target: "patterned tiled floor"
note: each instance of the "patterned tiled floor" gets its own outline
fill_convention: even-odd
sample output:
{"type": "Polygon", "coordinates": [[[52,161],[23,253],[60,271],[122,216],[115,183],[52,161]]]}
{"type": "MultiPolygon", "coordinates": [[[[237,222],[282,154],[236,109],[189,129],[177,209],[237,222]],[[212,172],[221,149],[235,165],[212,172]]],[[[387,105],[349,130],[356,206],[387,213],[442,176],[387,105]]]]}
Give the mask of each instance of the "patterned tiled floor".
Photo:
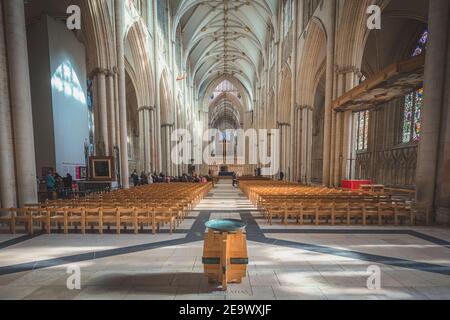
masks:
{"type": "Polygon", "coordinates": [[[315,299],[450,299],[450,229],[423,227],[301,227],[276,224],[269,226],[241,193],[226,182],[218,185],[179,228],[176,234],[163,233],[158,235],[144,234],[137,235],[123,234],[119,236],[112,234],[65,235],[59,234],[31,237],[0,234],[0,299],[200,299],[205,300],[222,299],[270,299],[315,299]],[[225,293],[208,283],[204,277],[201,263],[205,220],[218,218],[243,218],[248,222],[249,260],[248,273],[242,284],[232,284],[225,293]],[[69,277],[67,267],[77,265],[81,271],[81,290],[69,290],[66,284],[69,277]],[[376,266],[381,270],[380,289],[370,290],[367,285],[370,266],[376,266]]]}

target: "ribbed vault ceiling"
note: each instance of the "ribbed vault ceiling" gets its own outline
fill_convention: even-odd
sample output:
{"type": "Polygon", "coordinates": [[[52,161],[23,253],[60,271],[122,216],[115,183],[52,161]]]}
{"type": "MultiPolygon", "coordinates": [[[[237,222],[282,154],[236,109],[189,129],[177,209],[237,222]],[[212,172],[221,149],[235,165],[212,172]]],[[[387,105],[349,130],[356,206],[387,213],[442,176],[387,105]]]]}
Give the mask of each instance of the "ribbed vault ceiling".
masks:
{"type": "Polygon", "coordinates": [[[191,73],[190,75],[201,97],[209,93],[211,83],[219,78],[226,77],[237,86],[238,81],[247,92],[242,93],[249,95],[250,100],[254,96],[253,89],[258,78],[258,68],[267,65],[267,58],[265,54],[266,45],[269,40],[268,33],[276,27],[276,10],[278,0],[173,0],[175,30],[181,30],[181,39],[185,49],[184,64],[190,66],[191,73]]]}

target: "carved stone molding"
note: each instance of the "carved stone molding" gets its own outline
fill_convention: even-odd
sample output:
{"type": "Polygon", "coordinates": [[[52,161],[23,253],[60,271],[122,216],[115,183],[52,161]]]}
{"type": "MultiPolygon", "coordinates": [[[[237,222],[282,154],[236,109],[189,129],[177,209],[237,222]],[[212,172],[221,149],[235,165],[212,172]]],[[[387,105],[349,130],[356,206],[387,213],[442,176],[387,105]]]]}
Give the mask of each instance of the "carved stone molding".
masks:
{"type": "Polygon", "coordinates": [[[155,107],[153,106],[142,106],[138,108],[138,112],[141,112],[146,110],[153,111],[155,110],[155,107]]]}

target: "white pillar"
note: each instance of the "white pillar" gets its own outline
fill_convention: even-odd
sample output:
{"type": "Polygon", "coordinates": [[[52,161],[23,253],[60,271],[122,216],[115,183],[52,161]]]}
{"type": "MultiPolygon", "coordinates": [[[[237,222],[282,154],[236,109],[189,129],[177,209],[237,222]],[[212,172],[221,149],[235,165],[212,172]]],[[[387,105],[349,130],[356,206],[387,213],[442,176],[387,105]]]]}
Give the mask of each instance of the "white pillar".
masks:
{"type": "Polygon", "coordinates": [[[120,152],[121,174],[121,183],[123,188],[127,189],[130,187],[129,180],[129,168],[127,146],[127,138],[128,134],[127,129],[127,117],[126,94],[126,80],[125,67],[124,44],[124,21],[125,15],[124,0],[115,0],[115,11],[116,33],[117,69],[118,67],[118,88],[119,108],[120,130],[120,152]]]}
{"type": "Polygon", "coordinates": [[[29,67],[24,7],[24,1],[8,0],[2,2],[4,6],[5,28],[10,84],[9,82],[15,149],[17,183],[19,206],[37,202],[36,168],[34,138],[32,112],[29,67]]]}
{"type": "Polygon", "coordinates": [[[147,173],[151,171],[151,137],[150,133],[151,129],[151,118],[150,120],[151,107],[149,107],[145,110],[144,117],[144,133],[145,143],[144,147],[145,157],[145,162],[144,169],[147,173]]]}
{"type": "Polygon", "coordinates": [[[98,114],[97,112],[98,119],[96,119],[96,130],[98,130],[98,136],[97,134],[98,141],[96,141],[96,155],[105,156],[109,156],[108,127],[108,113],[107,100],[106,75],[107,71],[102,69],[97,69],[95,76],[95,83],[96,95],[97,101],[95,101],[96,106],[98,109],[98,114]]]}
{"type": "Polygon", "coordinates": [[[326,53],[326,72],[325,107],[324,132],[324,141],[323,164],[323,183],[326,187],[330,185],[330,170],[331,150],[332,110],[333,90],[334,68],[335,35],[336,23],[336,0],[331,0],[328,2],[329,6],[329,22],[326,53]]]}
{"type": "Polygon", "coordinates": [[[4,40],[4,35],[3,12],[1,4],[0,7],[0,178],[0,207],[7,208],[17,207],[17,196],[16,191],[14,147],[12,122],[10,105],[8,81],[8,70],[6,58],[6,44],[4,40]]]}
{"type": "Polygon", "coordinates": [[[107,96],[108,118],[108,130],[109,134],[108,138],[110,155],[114,155],[114,148],[117,144],[116,137],[116,122],[115,85],[115,75],[112,71],[107,74],[106,80],[107,84],[107,96]]]}

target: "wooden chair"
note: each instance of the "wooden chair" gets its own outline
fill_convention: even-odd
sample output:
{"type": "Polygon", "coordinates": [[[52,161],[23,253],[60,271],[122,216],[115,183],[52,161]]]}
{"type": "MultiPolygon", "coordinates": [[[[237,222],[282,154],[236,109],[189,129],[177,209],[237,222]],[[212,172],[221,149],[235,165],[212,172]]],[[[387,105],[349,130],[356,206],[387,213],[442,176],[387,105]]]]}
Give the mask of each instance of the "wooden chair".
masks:
{"type": "Polygon", "coordinates": [[[10,231],[13,234],[15,234],[15,218],[14,209],[12,208],[0,208],[0,223],[9,225],[10,231]]]}
{"type": "Polygon", "coordinates": [[[15,216],[14,223],[15,221],[15,227],[13,228],[16,228],[17,224],[22,223],[25,225],[25,229],[28,234],[33,235],[34,230],[33,229],[33,217],[29,209],[23,208],[18,208],[16,209],[12,209],[12,212],[15,216]]]}
{"type": "Polygon", "coordinates": [[[169,223],[170,230],[170,234],[174,234],[173,233],[175,226],[175,221],[176,217],[172,214],[171,209],[166,207],[159,207],[154,209],[154,214],[155,212],[154,218],[154,222],[156,226],[158,233],[160,230],[161,224],[164,224],[169,223]]]}
{"type": "Polygon", "coordinates": [[[274,218],[284,219],[285,215],[285,204],[281,202],[276,202],[278,203],[273,203],[269,205],[268,205],[267,209],[268,213],[268,219],[269,225],[272,225],[272,222],[274,218]]]}
{"type": "Polygon", "coordinates": [[[334,220],[333,215],[333,204],[331,203],[321,202],[319,203],[318,203],[316,212],[315,223],[317,225],[319,225],[322,218],[325,218],[327,221],[334,220]]]}
{"type": "Polygon", "coordinates": [[[154,233],[154,225],[153,212],[152,208],[148,207],[136,207],[135,210],[136,218],[138,226],[140,226],[142,232],[143,230],[144,232],[144,225],[147,225],[147,227],[152,228],[152,232],[154,233]]]}
{"type": "Polygon", "coordinates": [[[85,208],[83,207],[76,207],[68,209],[68,215],[67,222],[68,220],[68,225],[74,225],[76,230],[79,224],[81,229],[82,234],[86,234],[86,231],[85,208]]]}
{"type": "Polygon", "coordinates": [[[350,220],[349,203],[347,202],[344,202],[340,203],[334,203],[334,212],[332,222],[333,226],[334,225],[337,219],[340,219],[342,225],[343,224],[345,220],[345,224],[350,225],[350,220]]]}
{"type": "Polygon", "coordinates": [[[116,233],[120,235],[120,221],[119,217],[118,210],[117,208],[108,208],[102,207],[101,209],[102,223],[102,227],[106,225],[109,232],[112,224],[116,227],[116,233]]]}
{"type": "Polygon", "coordinates": [[[354,221],[354,224],[356,224],[360,223],[358,222],[363,220],[363,218],[364,204],[358,201],[359,202],[355,202],[349,203],[349,221],[354,221]]]}
{"type": "Polygon", "coordinates": [[[391,203],[383,202],[384,203],[380,203],[380,219],[381,223],[379,224],[383,224],[383,220],[385,222],[389,220],[395,221],[395,204],[391,203]]]}
{"type": "Polygon", "coordinates": [[[68,234],[68,208],[55,208],[53,209],[47,209],[49,210],[50,218],[50,225],[54,224],[55,222],[57,225],[59,231],[60,229],[61,223],[63,226],[64,234],[68,234]]]}
{"type": "Polygon", "coordinates": [[[132,224],[133,228],[135,234],[138,234],[138,228],[139,228],[136,211],[134,208],[120,208],[117,210],[118,214],[119,224],[117,233],[120,234],[122,225],[125,225],[125,230],[127,225],[128,224],[132,224]]]}
{"type": "Polygon", "coordinates": [[[397,226],[402,218],[408,220],[410,225],[413,225],[414,223],[414,218],[413,213],[410,206],[406,205],[396,205],[394,209],[395,209],[395,218],[394,216],[395,221],[394,222],[397,226]]]}
{"type": "Polygon", "coordinates": [[[317,212],[318,206],[317,208],[317,203],[313,201],[304,201],[301,203],[300,218],[300,223],[303,224],[306,219],[309,219],[311,223],[313,223],[317,216],[317,212]]]}
{"type": "Polygon", "coordinates": [[[100,207],[96,207],[98,208],[85,208],[85,226],[87,226],[91,225],[91,230],[94,230],[96,224],[98,227],[99,233],[103,235],[103,223],[102,212],[100,207]]]}
{"type": "MultiPolygon", "coordinates": [[[[45,230],[47,234],[51,234],[51,224],[50,213],[50,209],[44,208],[32,209],[34,208],[29,208],[28,210],[30,215],[32,216],[32,223],[36,222],[40,223],[42,230],[45,230]]],[[[31,228],[32,230],[33,228],[33,223],[31,228]]]]}
{"type": "Polygon", "coordinates": [[[381,225],[381,221],[380,206],[378,203],[368,203],[364,205],[363,210],[363,225],[367,225],[367,219],[371,220],[372,222],[372,218],[376,218],[378,222],[379,225],[381,225]]]}

